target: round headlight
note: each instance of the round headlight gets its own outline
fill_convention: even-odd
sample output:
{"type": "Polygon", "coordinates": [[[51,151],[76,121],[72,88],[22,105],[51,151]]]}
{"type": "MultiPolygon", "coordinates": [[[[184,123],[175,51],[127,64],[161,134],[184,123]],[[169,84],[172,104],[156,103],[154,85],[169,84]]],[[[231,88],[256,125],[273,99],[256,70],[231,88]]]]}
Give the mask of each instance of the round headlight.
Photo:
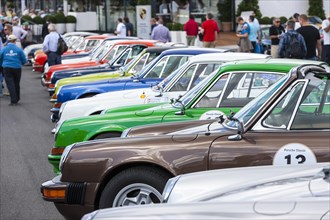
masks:
{"type": "Polygon", "coordinates": [[[61,157],[59,165],[59,169],[61,170],[63,169],[63,165],[65,161],[66,160],[68,155],[75,144],[72,144],[66,147],[65,148],[61,157]]]}
{"type": "Polygon", "coordinates": [[[166,203],[167,202],[170,195],[175,185],[179,179],[180,179],[181,175],[174,177],[168,180],[163,191],[162,198],[163,196],[163,203],[166,203]]]}
{"type": "Polygon", "coordinates": [[[68,102],[64,102],[61,106],[58,114],[58,120],[59,120],[65,107],[67,103],[68,102]]]}

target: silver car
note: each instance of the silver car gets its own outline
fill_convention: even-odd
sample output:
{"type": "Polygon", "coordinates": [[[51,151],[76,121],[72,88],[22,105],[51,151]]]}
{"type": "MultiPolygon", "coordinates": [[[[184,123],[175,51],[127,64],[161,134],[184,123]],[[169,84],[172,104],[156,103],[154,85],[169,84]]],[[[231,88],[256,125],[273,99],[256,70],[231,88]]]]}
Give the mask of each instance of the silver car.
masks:
{"type": "Polygon", "coordinates": [[[122,219],[138,220],[159,219],[224,219],[228,220],[235,219],[261,219],[265,220],[269,219],[304,220],[325,220],[330,218],[329,182],[330,164],[326,163],[307,166],[300,165],[296,166],[255,167],[220,170],[205,172],[194,173],[180,176],[170,180],[164,192],[171,191],[168,201],[174,194],[179,195],[183,185],[187,188],[181,193],[181,197],[186,198],[195,197],[196,200],[188,199],[183,203],[163,204],[159,204],[140,206],[131,206],[99,210],[93,212],[85,215],[81,220],[122,219]],[[193,195],[187,194],[189,190],[193,195]],[[196,195],[204,195],[199,197],[196,195]]]}

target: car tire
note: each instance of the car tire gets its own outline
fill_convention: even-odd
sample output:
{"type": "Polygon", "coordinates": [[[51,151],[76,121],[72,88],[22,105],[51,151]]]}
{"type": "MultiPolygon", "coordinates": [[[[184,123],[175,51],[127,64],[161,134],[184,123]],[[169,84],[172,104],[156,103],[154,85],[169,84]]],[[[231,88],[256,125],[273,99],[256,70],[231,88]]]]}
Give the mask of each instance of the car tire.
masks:
{"type": "Polygon", "coordinates": [[[93,140],[100,139],[110,138],[119,137],[121,136],[121,133],[117,132],[105,132],[107,133],[103,133],[96,135],[93,139],[93,140]]]}
{"type": "Polygon", "coordinates": [[[167,181],[171,176],[167,173],[156,168],[144,166],[140,166],[138,167],[130,168],[123,171],[119,173],[112,179],[108,182],[103,191],[100,198],[99,207],[100,208],[118,207],[132,205],[139,205],[155,203],[161,203],[162,199],[161,195],[167,181]]]}

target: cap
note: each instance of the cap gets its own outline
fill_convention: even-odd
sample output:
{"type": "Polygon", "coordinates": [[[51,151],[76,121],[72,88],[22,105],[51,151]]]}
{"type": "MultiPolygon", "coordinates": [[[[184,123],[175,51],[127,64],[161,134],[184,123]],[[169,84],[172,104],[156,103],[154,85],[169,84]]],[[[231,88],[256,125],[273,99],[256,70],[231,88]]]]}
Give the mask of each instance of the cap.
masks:
{"type": "Polygon", "coordinates": [[[14,35],[9,35],[8,39],[9,41],[16,40],[18,38],[14,35]]]}
{"type": "Polygon", "coordinates": [[[14,15],[13,20],[15,20],[19,19],[16,15],[15,17],[14,15]]]}

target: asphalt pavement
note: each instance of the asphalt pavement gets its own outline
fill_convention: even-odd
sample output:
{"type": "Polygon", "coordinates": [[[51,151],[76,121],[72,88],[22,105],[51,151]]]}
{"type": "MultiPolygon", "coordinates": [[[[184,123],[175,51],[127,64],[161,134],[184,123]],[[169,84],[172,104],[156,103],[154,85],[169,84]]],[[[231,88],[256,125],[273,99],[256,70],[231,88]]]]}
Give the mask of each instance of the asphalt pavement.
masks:
{"type": "Polygon", "coordinates": [[[50,151],[54,141],[51,131],[54,125],[49,121],[51,104],[47,90],[40,85],[40,73],[32,72],[32,66],[23,67],[21,83],[21,100],[19,105],[15,106],[9,106],[10,100],[8,96],[0,98],[0,184],[0,219],[7,220],[59,220],[64,219],[56,209],[53,203],[44,201],[41,196],[40,185],[45,181],[52,179],[56,175],[52,172],[52,168],[47,160],[47,156],[50,151]]]}

